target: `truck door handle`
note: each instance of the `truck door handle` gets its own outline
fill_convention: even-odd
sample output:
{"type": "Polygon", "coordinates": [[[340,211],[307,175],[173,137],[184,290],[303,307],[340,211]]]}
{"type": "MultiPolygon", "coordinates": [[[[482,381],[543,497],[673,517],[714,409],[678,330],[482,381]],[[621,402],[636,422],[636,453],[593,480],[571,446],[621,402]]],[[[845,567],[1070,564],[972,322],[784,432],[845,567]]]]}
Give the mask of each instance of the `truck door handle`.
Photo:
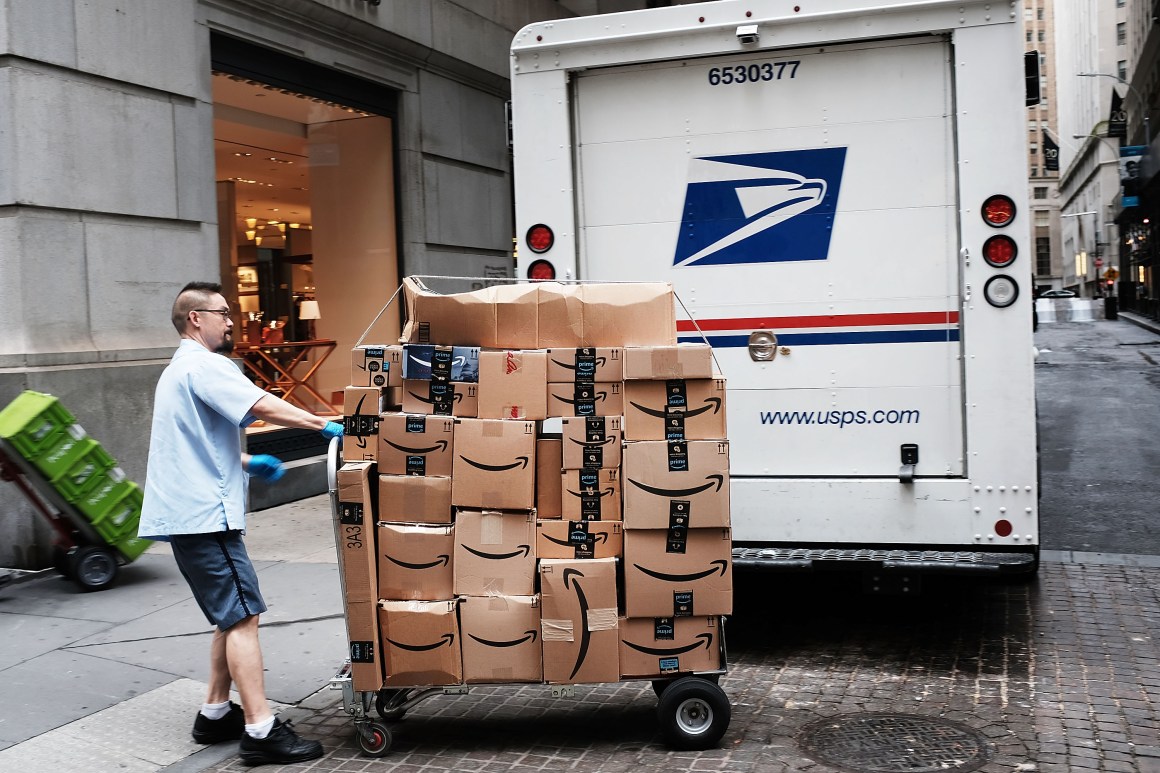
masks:
{"type": "Polygon", "coordinates": [[[915,469],[919,459],[919,448],[917,444],[902,444],[900,448],[900,454],[902,465],[899,472],[899,479],[901,483],[908,484],[913,483],[915,475],[915,469]]]}
{"type": "Polygon", "coordinates": [[[777,338],[775,334],[770,331],[755,331],[749,337],[748,349],[751,359],[756,362],[763,362],[772,361],[778,353],[777,338]]]}

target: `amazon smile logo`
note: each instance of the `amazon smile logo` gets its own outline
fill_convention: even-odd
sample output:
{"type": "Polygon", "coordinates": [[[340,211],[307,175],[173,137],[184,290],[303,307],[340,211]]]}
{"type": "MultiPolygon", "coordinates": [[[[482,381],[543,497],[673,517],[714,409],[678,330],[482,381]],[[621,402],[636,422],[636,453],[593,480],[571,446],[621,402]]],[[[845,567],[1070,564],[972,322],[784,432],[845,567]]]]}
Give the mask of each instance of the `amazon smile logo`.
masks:
{"type": "Polygon", "coordinates": [[[426,644],[407,644],[399,642],[389,638],[386,639],[391,645],[404,650],[414,652],[422,652],[434,650],[444,646],[452,647],[454,640],[454,634],[448,633],[442,635],[439,641],[426,644]]]}
{"type": "Polygon", "coordinates": [[[582,441],[575,438],[569,438],[570,441],[575,444],[587,448],[594,446],[602,446],[612,444],[617,439],[611,436],[609,436],[602,439],[589,442],[582,441]]]}
{"type": "Polygon", "coordinates": [[[582,399],[578,400],[574,399],[569,399],[555,394],[555,399],[569,405],[575,405],[579,403],[598,402],[607,400],[607,391],[599,391],[594,394],[592,398],[582,399]]]}
{"type": "MultiPolygon", "coordinates": [[[[412,391],[408,390],[408,394],[412,397],[421,402],[432,405],[436,402],[435,398],[431,396],[425,397],[412,391]]],[[[452,393],[453,394],[452,398],[453,402],[462,402],[463,394],[457,391],[452,393]]]]}
{"type": "Polygon", "coordinates": [[[401,567],[412,570],[423,570],[435,567],[441,565],[447,566],[450,561],[450,556],[445,554],[440,554],[435,561],[423,563],[414,563],[401,561],[389,555],[384,555],[388,560],[401,567]]]}
{"type": "Polygon", "coordinates": [[[425,455],[434,452],[445,453],[449,445],[448,441],[444,440],[437,441],[434,445],[426,447],[411,447],[400,445],[384,438],[384,441],[390,446],[406,454],[421,455],[425,455]]]}
{"type": "Polygon", "coordinates": [[[530,555],[530,544],[519,545],[516,550],[505,553],[489,553],[481,551],[464,544],[464,549],[476,556],[489,560],[504,560],[516,557],[522,553],[525,558],[530,555]]]}
{"type": "Polygon", "coordinates": [[[703,492],[712,488],[719,492],[723,488],[724,476],[719,474],[706,476],[707,484],[683,489],[667,489],[646,485],[635,480],[629,479],[632,484],[641,490],[653,495],[668,498],[686,498],[703,492]]]}
{"type": "Polygon", "coordinates": [[[518,646],[523,643],[536,641],[537,637],[536,631],[532,630],[527,630],[521,638],[508,641],[499,641],[484,639],[473,634],[468,634],[469,638],[485,646],[502,648],[518,646]]]}
{"type": "Polygon", "coordinates": [[[689,652],[697,649],[703,646],[707,651],[711,647],[713,640],[713,634],[705,633],[697,636],[698,641],[682,646],[667,648],[648,647],[643,645],[639,645],[623,639],[625,645],[644,654],[659,656],[673,656],[689,652]]]}
{"type": "MultiPolygon", "coordinates": [[[[576,370],[579,365],[562,362],[554,359],[551,361],[560,367],[571,370],[576,370]]],[[[603,367],[607,362],[607,357],[597,357],[590,361],[595,363],[597,367],[603,367]]]]}
{"type": "MultiPolygon", "coordinates": [[[[577,620],[587,621],[589,606],[585,595],[578,579],[585,576],[580,570],[573,568],[566,568],[562,575],[566,590],[573,585],[579,606],[579,614],[577,620]]],[[[575,664],[569,678],[574,678],[580,669],[583,663],[590,645],[591,633],[587,624],[580,624],[581,634],[580,643],[575,664]]]]}
{"type": "Polygon", "coordinates": [[[511,470],[518,467],[527,468],[530,460],[528,456],[518,456],[514,462],[504,465],[490,465],[475,461],[465,456],[460,455],[460,459],[478,469],[489,472],[502,472],[511,470]]]}
{"type": "Polygon", "coordinates": [[[705,578],[718,573],[723,577],[728,569],[728,560],[714,560],[708,569],[698,572],[686,574],[668,574],[649,569],[638,564],[633,565],[637,570],[650,577],[667,582],[689,582],[705,578]]]}
{"type": "Polygon", "coordinates": [[[615,489],[609,488],[603,491],[588,489],[583,492],[579,492],[568,490],[568,493],[575,497],[580,498],[593,497],[602,498],[611,496],[615,494],[615,489]]]}
{"type": "MultiPolygon", "coordinates": [[[[574,547],[576,543],[568,539],[562,540],[546,535],[543,536],[548,542],[565,547],[574,547]]],[[[603,532],[598,532],[591,535],[596,543],[602,543],[607,542],[608,538],[607,534],[603,532]]],[[[590,534],[587,532],[576,532],[573,536],[582,541],[590,534]]]]}
{"type": "MultiPolygon", "coordinates": [[[[717,414],[720,410],[722,401],[720,397],[709,397],[703,401],[708,404],[696,409],[686,410],[681,412],[685,419],[692,418],[705,413],[711,409],[713,414],[717,414]]],[[[662,419],[668,418],[670,414],[664,410],[653,409],[639,404],[630,400],[630,404],[639,411],[649,416],[662,419]]]]}

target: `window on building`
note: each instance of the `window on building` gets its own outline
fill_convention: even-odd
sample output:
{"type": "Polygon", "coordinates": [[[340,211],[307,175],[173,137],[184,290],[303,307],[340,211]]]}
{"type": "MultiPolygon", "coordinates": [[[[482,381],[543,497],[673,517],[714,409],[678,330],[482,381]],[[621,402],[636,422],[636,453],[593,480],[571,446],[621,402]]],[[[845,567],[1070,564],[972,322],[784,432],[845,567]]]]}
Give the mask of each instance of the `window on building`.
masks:
{"type": "Polygon", "coordinates": [[[1033,189],[1033,198],[1041,200],[1046,199],[1047,197],[1048,188],[1044,186],[1035,186],[1033,189]]]}
{"type": "Polygon", "coordinates": [[[1033,41],[1033,31],[1028,29],[1025,33],[1025,41],[1029,43],[1033,41]]]}
{"type": "Polygon", "coordinates": [[[1033,19],[1034,14],[1034,10],[1029,6],[1024,9],[1024,16],[1025,20],[1029,20],[1033,19]]]}
{"type": "Polygon", "coordinates": [[[1036,165],[1032,165],[1030,168],[1030,177],[1034,178],[1039,176],[1039,167],[1036,165]]]}
{"type": "Polygon", "coordinates": [[[1036,274],[1040,276],[1050,276],[1052,272],[1051,267],[1051,241],[1049,236],[1037,236],[1035,240],[1036,250],[1036,274]]]}
{"type": "Polygon", "coordinates": [[[1118,77],[1122,80],[1127,80],[1127,73],[1126,60],[1119,60],[1117,63],[1117,73],[1118,77]]]}
{"type": "Polygon", "coordinates": [[[1029,153],[1033,156],[1038,155],[1038,143],[1029,143],[1029,153]]]}
{"type": "Polygon", "coordinates": [[[1036,18],[1042,22],[1045,18],[1045,12],[1043,8],[1039,8],[1036,12],[1036,18]]]}
{"type": "Polygon", "coordinates": [[[1118,8],[1122,8],[1126,6],[1126,0],[1116,0],[1116,7],[1118,8]]]}
{"type": "Polygon", "coordinates": [[[1117,45],[1125,45],[1126,41],[1126,22],[1121,22],[1116,24],[1116,35],[1117,45]]]}
{"type": "Polygon", "coordinates": [[[1037,42],[1045,42],[1045,30],[1039,30],[1037,34],[1037,42]]]}
{"type": "Polygon", "coordinates": [[[1035,210],[1034,217],[1034,226],[1050,226],[1050,210],[1035,210]]]}

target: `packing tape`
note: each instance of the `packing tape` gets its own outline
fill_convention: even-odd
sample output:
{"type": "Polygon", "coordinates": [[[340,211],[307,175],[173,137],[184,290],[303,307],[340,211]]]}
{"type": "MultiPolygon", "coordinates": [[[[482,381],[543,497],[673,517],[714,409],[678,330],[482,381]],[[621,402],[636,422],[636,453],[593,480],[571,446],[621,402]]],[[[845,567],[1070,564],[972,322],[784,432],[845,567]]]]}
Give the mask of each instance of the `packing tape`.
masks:
{"type": "Polygon", "coordinates": [[[496,512],[484,512],[481,516],[481,534],[480,538],[481,544],[488,545],[495,545],[502,544],[503,540],[503,515],[496,512]]]}
{"type": "Polygon", "coordinates": [[[569,619],[544,619],[541,623],[543,641],[555,641],[570,642],[575,641],[573,621],[569,619]]]}
{"type": "Polygon", "coordinates": [[[587,610],[587,618],[586,623],[588,631],[615,630],[618,626],[618,617],[617,608],[592,609],[587,610]]]}
{"type": "Polygon", "coordinates": [[[673,376],[678,377],[683,374],[679,362],[678,349],[674,348],[654,348],[650,360],[650,366],[653,376],[673,376]]]}

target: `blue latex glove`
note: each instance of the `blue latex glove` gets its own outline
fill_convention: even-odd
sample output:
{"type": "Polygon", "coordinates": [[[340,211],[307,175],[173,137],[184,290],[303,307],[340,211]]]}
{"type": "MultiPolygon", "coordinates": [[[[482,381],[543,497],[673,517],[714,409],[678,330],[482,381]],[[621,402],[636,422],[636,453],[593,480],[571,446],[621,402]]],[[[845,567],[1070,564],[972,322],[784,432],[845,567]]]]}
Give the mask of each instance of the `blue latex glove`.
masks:
{"type": "Polygon", "coordinates": [[[325,438],[329,440],[333,438],[342,436],[344,431],[343,425],[329,420],[324,427],[320,431],[325,438]]]}
{"type": "Polygon", "coordinates": [[[285,473],[281,460],[271,455],[263,454],[259,454],[251,457],[248,470],[251,474],[259,477],[268,482],[274,482],[280,479],[285,473]]]}

